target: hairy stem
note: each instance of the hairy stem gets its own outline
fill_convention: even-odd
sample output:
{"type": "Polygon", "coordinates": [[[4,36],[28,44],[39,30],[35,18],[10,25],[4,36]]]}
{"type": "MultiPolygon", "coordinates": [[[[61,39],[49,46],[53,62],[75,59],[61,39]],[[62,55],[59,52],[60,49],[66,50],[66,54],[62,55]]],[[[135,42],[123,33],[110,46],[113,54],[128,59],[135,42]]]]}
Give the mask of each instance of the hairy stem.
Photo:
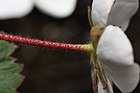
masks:
{"type": "Polygon", "coordinates": [[[93,49],[92,44],[70,44],[60,43],[56,42],[44,41],[41,40],[28,38],[17,36],[6,34],[1,33],[0,36],[0,40],[3,40],[11,42],[24,44],[37,46],[44,47],[53,48],[58,49],[69,50],[78,51],[85,52],[89,52],[93,51],[93,49]]]}

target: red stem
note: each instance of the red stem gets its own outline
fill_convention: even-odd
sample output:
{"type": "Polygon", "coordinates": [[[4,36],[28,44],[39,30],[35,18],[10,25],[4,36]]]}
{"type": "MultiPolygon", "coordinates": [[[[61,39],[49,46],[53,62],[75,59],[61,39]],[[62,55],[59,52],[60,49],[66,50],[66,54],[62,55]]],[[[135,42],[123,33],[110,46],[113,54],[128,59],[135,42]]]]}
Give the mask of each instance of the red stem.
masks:
{"type": "Polygon", "coordinates": [[[93,49],[89,48],[89,44],[67,44],[54,42],[44,41],[38,40],[36,39],[26,38],[18,36],[11,35],[5,34],[0,34],[0,40],[5,40],[10,42],[19,43],[31,45],[43,47],[56,48],[58,49],[71,50],[84,52],[88,52],[92,50],[93,49]]]}

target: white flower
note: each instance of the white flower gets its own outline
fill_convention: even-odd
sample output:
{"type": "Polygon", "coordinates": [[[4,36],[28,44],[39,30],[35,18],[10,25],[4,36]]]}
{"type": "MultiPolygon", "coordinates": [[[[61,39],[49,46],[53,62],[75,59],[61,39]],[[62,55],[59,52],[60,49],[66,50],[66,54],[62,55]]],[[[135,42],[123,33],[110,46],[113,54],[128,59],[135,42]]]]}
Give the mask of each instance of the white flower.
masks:
{"type": "MultiPolygon", "coordinates": [[[[124,32],[127,28],[131,17],[135,14],[138,8],[138,0],[93,0],[92,9],[92,17],[94,24],[98,25],[103,26],[105,27],[104,31],[101,36],[97,46],[97,53],[96,51],[97,56],[101,63],[105,73],[107,77],[109,77],[114,83],[121,91],[126,93],[131,92],[135,89],[139,81],[139,71],[140,73],[139,65],[135,63],[134,64],[133,50],[130,42],[124,32]]],[[[104,91],[105,92],[101,92],[105,89],[102,88],[102,90],[100,88],[99,93],[107,93],[104,91]]],[[[100,86],[101,88],[101,85],[99,81],[100,86]]],[[[113,90],[112,92],[109,93],[113,93],[113,90]]]]}
{"type": "Polygon", "coordinates": [[[74,11],[76,4],[77,0],[0,0],[0,19],[16,18],[25,16],[26,15],[33,9],[34,5],[42,12],[46,14],[48,14],[54,17],[59,18],[66,17],[70,15],[74,11]]]}

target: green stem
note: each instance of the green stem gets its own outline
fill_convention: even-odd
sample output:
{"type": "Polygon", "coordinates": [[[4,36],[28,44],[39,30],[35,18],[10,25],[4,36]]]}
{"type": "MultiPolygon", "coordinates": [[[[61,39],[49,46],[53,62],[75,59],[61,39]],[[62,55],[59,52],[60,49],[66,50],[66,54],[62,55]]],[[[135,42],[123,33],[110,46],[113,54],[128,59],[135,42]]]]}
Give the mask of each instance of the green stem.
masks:
{"type": "Polygon", "coordinates": [[[93,27],[94,25],[93,20],[92,22],[91,10],[90,6],[88,6],[88,18],[90,26],[93,27]]]}

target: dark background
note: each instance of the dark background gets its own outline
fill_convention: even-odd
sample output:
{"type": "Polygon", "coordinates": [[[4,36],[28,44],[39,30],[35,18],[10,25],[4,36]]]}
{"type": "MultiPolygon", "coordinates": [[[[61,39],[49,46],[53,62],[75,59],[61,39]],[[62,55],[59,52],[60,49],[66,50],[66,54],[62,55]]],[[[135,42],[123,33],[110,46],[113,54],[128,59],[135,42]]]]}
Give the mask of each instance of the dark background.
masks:
{"type": "MultiPolygon", "coordinates": [[[[93,93],[92,86],[92,84],[90,76],[90,69],[91,69],[89,64],[90,56],[87,54],[79,52],[60,50],[37,47],[19,44],[18,43],[19,47],[13,55],[14,57],[18,58],[18,59],[17,63],[21,63],[24,64],[24,69],[22,73],[22,74],[26,76],[25,80],[22,84],[17,90],[21,93],[93,93]]],[[[76,43],[88,43],[90,39],[89,36],[90,32],[90,28],[87,17],[87,6],[91,4],[91,0],[79,0],[76,9],[72,15],[67,18],[63,19],[56,19],[51,17],[47,15],[42,14],[40,11],[35,8],[34,9],[30,14],[22,18],[6,20],[0,20],[0,30],[12,34],[17,35],[34,38],[43,40],[56,41],[54,42],[76,43]]],[[[140,24],[140,8],[139,10],[135,16],[133,17],[126,33],[130,39],[132,43],[134,50],[135,62],[140,62],[140,24]]],[[[139,93],[140,89],[140,84],[135,90],[133,93],[139,93]]],[[[120,93],[117,88],[114,88],[115,93],[120,93]]]]}

